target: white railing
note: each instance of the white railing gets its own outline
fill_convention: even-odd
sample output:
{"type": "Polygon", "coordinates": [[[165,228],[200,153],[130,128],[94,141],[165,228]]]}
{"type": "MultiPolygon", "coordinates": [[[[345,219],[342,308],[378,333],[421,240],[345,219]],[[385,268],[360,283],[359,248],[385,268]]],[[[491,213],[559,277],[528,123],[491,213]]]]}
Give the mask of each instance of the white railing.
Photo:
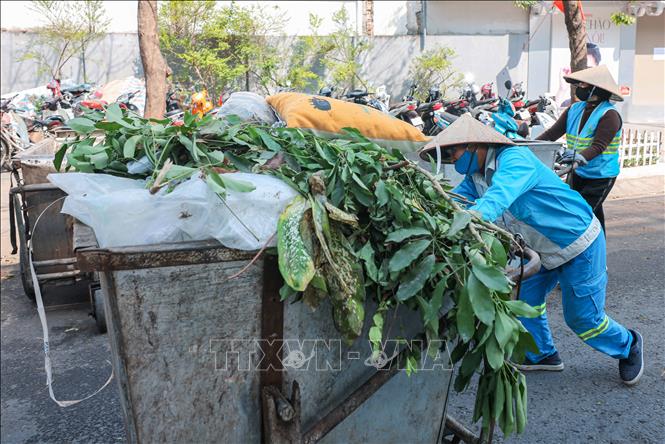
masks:
{"type": "Polygon", "coordinates": [[[624,125],[621,143],[619,151],[620,161],[621,168],[651,165],[663,160],[663,154],[664,135],[665,129],[661,127],[635,126],[628,124],[624,125]]]}

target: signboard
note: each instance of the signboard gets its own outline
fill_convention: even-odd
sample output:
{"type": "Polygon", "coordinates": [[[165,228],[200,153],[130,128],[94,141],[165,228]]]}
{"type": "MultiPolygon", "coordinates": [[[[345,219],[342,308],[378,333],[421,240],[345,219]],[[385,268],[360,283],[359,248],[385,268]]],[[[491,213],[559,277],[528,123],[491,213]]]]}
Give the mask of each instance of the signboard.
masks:
{"type": "MultiPolygon", "coordinates": [[[[611,14],[616,11],[616,6],[596,6],[592,2],[584,1],[582,5],[585,16],[585,22],[587,33],[587,65],[591,67],[603,64],[608,67],[613,77],[618,81],[619,64],[620,30],[610,19],[611,14]]],[[[568,83],[564,81],[563,76],[570,73],[570,54],[568,36],[563,15],[557,9],[552,19],[552,45],[550,70],[550,91],[555,94],[557,102],[561,105],[566,103],[570,96],[570,88],[568,83]]]]}

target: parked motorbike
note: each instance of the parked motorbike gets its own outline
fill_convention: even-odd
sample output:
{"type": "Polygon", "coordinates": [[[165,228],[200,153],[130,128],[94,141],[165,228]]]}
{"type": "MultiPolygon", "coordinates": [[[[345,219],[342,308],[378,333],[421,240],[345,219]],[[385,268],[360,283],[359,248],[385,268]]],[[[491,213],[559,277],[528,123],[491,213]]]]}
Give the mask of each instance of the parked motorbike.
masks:
{"type": "MultiPolygon", "coordinates": [[[[527,138],[529,131],[528,123],[524,122],[518,124],[514,118],[515,116],[515,109],[513,105],[507,97],[503,97],[499,99],[499,104],[498,111],[491,115],[493,122],[494,129],[500,133],[511,139],[527,138]]],[[[511,90],[512,82],[508,79],[505,83],[506,88],[509,92],[507,96],[509,96],[511,90]]]]}
{"type": "Polygon", "coordinates": [[[128,110],[137,113],[139,112],[139,108],[131,102],[136,95],[140,93],[140,90],[136,90],[119,96],[115,102],[119,104],[120,108],[128,110]]]}
{"type": "Polygon", "coordinates": [[[390,111],[387,105],[377,98],[370,95],[367,90],[359,89],[354,89],[349,92],[343,96],[345,100],[351,101],[355,103],[374,108],[389,115],[390,111]]]}

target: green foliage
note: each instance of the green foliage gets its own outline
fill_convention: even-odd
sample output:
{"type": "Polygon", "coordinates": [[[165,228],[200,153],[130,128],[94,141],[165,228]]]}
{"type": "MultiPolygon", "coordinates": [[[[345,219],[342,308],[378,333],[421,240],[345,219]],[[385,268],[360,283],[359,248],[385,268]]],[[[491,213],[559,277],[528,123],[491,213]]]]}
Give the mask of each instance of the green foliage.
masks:
{"type": "MultiPolygon", "coordinates": [[[[198,171],[205,175],[210,186],[223,197],[224,189],[246,189],[219,168],[275,175],[289,184],[301,194],[282,214],[278,228],[279,268],[286,282],[280,293],[283,300],[297,298],[315,308],[326,298],[333,308],[333,319],[344,340],[352,341],[360,336],[365,319],[370,318],[369,340],[377,357],[391,324],[389,313],[401,305],[420,312],[426,338],[445,340],[455,345],[451,358],[460,365],[454,388],[464,391],[475,373],[481,374],[474,414],[486,430],[493,418],[506,434],[523,431],[526,423],[526,385],[523,377],[508,360],[521,360],[527,350],[534,350],[534,340],[517,318],[537,314],[524,302],[511,300],[511,285],[504,273],[510,237],[456,206],[446,191],[451,188],[406,161],[402,152],[384,149],[352,129],[334,139],[324,139],[295,128],[273,128],[244,124],[232,115],[225,120],[196,119],[186,114],[184,126],[172,126],[165,121],[140,119],[112,105],[104,112],[93,111],[69,123],[79,135],[75,142],[64,145],[55,158],[57,169],[66,154],[69,166],[81,171],[127,175],[127,161],[146,155],[154,167],[141,177],[150,177],[148,187],[173,186],[198,171]],[[365,313],[365,298],[372,297],[379,308],[373,313],[365,313]],[[439,322],[443,317],[446,328],[439,331],[439,322]],[[95,132],[103,131],[103,140],[97,140],[95,132]]],[[[403,364],[409,374],[417,370],[420,350],[412,349],[403,364]]]]}
{"type": "Polygon", "coordinates": [[[530,7],[534,6],[540,2],[537,0],[514,0],[513,2],[514,6],[519,7],[517,8],[528,10],[530,7]]]}
{"type": "Polygon", "coordinates": [[[288,85],[301,89],[311,80],[317,77],[311,70],[310,49],[307,45],[297,44],[292,58],[284,57],[286,50],[278,46],[278,39],[270,36],[281,36],[287,22],[278,7],[268,8],[262,5],[244,5],[233,2],[229,6],[216,7],[216,2],[209,0],[186,1],[180,0],[161,2],[159,13],[160,44],[167,61],[174,71],[174,80],[185,85],[206,88],[213,97],[230,89],[249,89],[255,85],[264,93],[270,93],[281,87],[288,85]]]}
{"type": "Polygon", "coordinates": [[[628,25],[633,25],[636,21],[636,17],[626,13],[618,11],[620,12],[615,12],[611,14],[610,18],[613,23],[617,26],[628,25]]]}
{"type": "MultiPolygon", "coordinates": [[[[368,38],[357,35],[346,8],[343,6],[333,14],[332,19],[335,30],[328,35],[320,37],[317,52],[322,59],[323,64],[327,71],[326,75],[339,87],[341,94],[360,86],[368,90],[368,82],[362,72],[362,61],[367,52],[372,48],[368,38]]],[[[315,22],[321,23],[320,19],[314,18],[315,22]]],[[[314,20],[310,17],[310,24],[314,20]]]]}
{"type": "Polygon", "coordinates": [[[462,74],[457,72],[453,67],[451,59],[455,57],[455,51],[451,48],[444,46],[426,51],[412,60],[409,73],[411,79],[416,83],[417,87],[414,95],[417,100],[425,100],[431,87],[437,85],[440,89],[444,98],[448,90],[461,86],[463,78],[462,74]]]}
{"type": "Polygon", "coordinates": [[[76,2],[72,2],[49,0],[37,0],[31,2],[31,8],[44,24],[36,29],[38,38],[32,48],[22,56],[20,60],[34,60],[38,65],[39,74],[49,73],[52,78],[62,79],[61,71],[65,64],[75,56],[85,56],[86,47],[92,42],[102,37],[106,31],[109,22],[105,17],[105,11],[102,0],[84,0],[76,2]]]}

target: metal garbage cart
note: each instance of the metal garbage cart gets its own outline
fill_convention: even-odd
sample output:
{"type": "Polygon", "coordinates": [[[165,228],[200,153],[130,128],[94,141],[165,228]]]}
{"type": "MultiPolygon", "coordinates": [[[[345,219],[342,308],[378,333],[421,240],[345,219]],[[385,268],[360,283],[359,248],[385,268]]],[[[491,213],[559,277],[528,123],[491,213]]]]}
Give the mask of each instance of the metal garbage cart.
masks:
{"type": "MultiPolygon", "coordinates": [[[[341,342],[330,317],[330,308],[325,302],[314,312],[303,303],[282,303],[278,292],[282,282],[274,256],[266,255],[238,275],[255,254],[226,248],[214,240],[130,247],[98,248],[91,229],[77,223],[75,231],[76,260],[81,270],[99,272],[113,360],[129,442],[234,442],[303,443],[326,442],[441,442],[444,434],[453,431],[466,442],[478,442],[478,438],[445,414],[453,370],[444,347],[437,358],[423,361],[423,369],[409,377],[397,367],[373,366],[369,344],[361,339],[349,346],[341,342]]],[[[399,325],[388,337],[416,338],[421,323],[416,314],[402,308],[393,314],[399,325]]],[[[398,362],[404,350],[397,349],[383,361],[398,362]]],[[[363,339],[371,321],[367,318],[363,339]]]]}
{"type": "Polygon", "coordinates": [[[57,144],[56,139],[48,138],[38,143],[33,147],[17,155],[12,164],[12,186],[10,190],[10,231],[13,253],[19,253],[19,263],[21,279],[26,296],[31,300],[35,301],[35,290],[32,282],[27,244],[31,240],[33,251],[33,263],[46,306],[51,308],[87,304],[90,299],[89,285],[93,282],[92,275],[81,273],[76,266],[76,260],[73,249],[73,218],[60,213],[65,193],[57,187],[49,183],[46,177],[49,173],[54,172],[53,160],[57,144]]]}
{"type": "MultiPolygon", "coordinates": [[[[536,140],[525,140],[523,141],[516,141],[518,144],[527,146],[538,158],[542,162],[553,170],[557,154],[562,148],[562,142],[556,142],[536,140]]],[[[448,180],[451,185],[455,186],[461,182],[464,176],[456,172],[453,165],[444,164],[442,167],[444,173],[444,177],[448,180]]],[[[412,160],[418,162],[422,166],[429,169],[429,163],[420,159],[417,153],[412,153],[407,156],[412,160]]]]}

